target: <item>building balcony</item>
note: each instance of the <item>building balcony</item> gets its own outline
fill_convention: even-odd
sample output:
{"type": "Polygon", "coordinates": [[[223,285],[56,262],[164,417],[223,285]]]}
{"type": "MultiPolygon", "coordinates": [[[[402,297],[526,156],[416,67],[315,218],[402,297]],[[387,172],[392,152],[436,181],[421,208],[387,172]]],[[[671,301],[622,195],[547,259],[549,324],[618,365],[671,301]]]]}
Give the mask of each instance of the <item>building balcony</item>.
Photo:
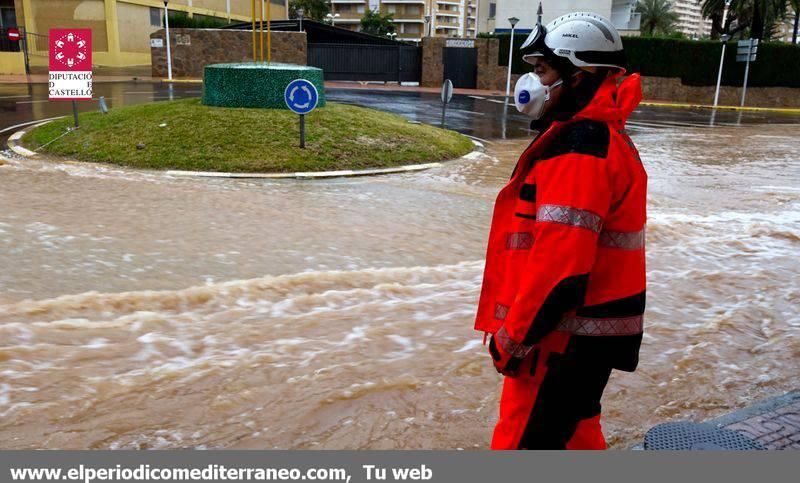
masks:
{"type": "Polygon", "coordinates": [[[333,4],[359,4],[364,5],[366,1],[362,0],[331,0],[332,5],[333,4]]]}
{"type": "Polygon", "coordinates": [[[336,18],[336,22],[347,20],[354,20],[352,19],[360,20],[364,14],[353,11],[338,11],[337,13],[341,16],[336,18]]]}
{"type": "Polygon", "coordinates": [[[449,30],[459,30],[460,27],[457,25],[436,25],[436,30],[442,29],[449,30]]]}
{"type": "Polygon", "coordinates": [[[435,13],[436,16],[447,17],[461,17],[461,14],[456,12],[453,13],[449,12],[442,12],[440,11],[435,13]]]}
{"type": "Polygon", "coordinates": [[[449,1],[445,1],[437,0],[436,2],[437,4],[448,5],[460,6],[461,4],[461,2],[449,1]]]}
{"type": "Polygon", "coordinates": [[[421,24],[424,23],[424,19],[420,18],[396,18],[398,19],[393,19],[393,23],[417,23],[421,24]]]}
{"type": "MultiPolygon", "coordinates": [[[[425,5],[427,1],[423,0],[381,0],[381,4],[418,4],[425,5]]],[[[359,3],[364,3],[363,0],[359,3]]]]}

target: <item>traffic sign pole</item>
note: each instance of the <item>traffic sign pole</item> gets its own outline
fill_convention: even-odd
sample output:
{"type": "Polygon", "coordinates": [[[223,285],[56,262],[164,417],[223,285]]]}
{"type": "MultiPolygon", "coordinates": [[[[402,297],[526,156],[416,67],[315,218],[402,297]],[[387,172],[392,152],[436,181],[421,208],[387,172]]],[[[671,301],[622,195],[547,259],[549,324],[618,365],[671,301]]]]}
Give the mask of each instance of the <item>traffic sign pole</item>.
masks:
{"type": "Polygon", "coordinates": [[[301,149],[305,149],[305,125],[304,114],[299,114],[299,146],[301,149]]]}
{"type": "Polygon", "coordinates": [[[740,106],[744,107],[745,103],[749,71],[752,53],[753,47],[753,39],[748,39],[748,48],[747,55],[745,72],[744,77],[742,94],[740,106]]]}

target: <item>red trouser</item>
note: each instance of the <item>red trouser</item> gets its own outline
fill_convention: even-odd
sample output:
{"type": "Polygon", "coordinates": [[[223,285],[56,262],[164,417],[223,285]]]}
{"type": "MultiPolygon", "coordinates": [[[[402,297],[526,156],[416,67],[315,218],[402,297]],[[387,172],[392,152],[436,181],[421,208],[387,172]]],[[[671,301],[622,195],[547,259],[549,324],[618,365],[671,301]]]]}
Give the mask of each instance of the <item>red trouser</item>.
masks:
{"type": "Polygon", "coordinates": [[[587,357],[575,348],[575,337],[585,337],[557,331],[548,334],[523,363],[518,376],[505,378],[500,404],[500,416],[494,431],[491,448],[495,450],[530,449],[541,449],[600,450],[606,447],[600,424],[600,399],[611,372],[611,368],[587,357]]]}

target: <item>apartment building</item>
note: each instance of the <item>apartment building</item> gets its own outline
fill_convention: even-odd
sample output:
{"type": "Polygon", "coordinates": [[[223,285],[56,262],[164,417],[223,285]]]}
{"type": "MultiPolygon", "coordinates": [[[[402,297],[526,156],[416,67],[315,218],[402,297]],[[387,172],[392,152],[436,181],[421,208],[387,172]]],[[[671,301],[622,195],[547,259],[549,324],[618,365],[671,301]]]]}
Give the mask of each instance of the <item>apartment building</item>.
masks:
{"type": "Polygon", "coordinates": [[[672,0],[672,10],[677,13],[679,18],[675,29],[691,38],[702,38],[710,35],[711,31],[711,21],[703,18],[701,11],[701,4],[699,0],[672,0]]]}
{"type": "MultiPolygon", "coordinates": [[[[13,14],[15,24],[33,34],[46,35],[51,28],[91,28],[93,36],[93,61],[100,66],[123,67],[150,64],[150,34],[163,26],[164,0],[4,0],[3,5],[3,23],[10,22],[13,14]]],[[[190,16],[204,16],[235,21],[249,21],[251,17],[252,2],[248,0],[168,0],[169,13],[184,13],[190,16]]],[[[272,19],[287,19],[288,0],[269,0],[272,19]]],[[[45,66],[47,58],[33,55],[31,59],[32,63],[40,62],[45,66]]],[[[32,42],[32,48],[37,46],[32,42]]]]}
{"type": "Polygon", "coordinates": [[[409,41],[419,41],[425,36],[464,38],[474,38],[478,32],[478,5],[481,0],[331,0],[331,8],[336,26],[353,30],[360,30],[360,21],[367,9],[393,15],[398,39],[409,41]]]}
{"type": "MultiPolygon", "coordinates": [[[[637,0],[542,0],[542,22],[546,24],[558,17],[569,13],[581,11],[592,12],[609,18],[622,35],[639,35],[640,15],[634,11],[637,0]]],[[[507,18],[514,17],[520,19],[515,30],[521,33],[530,32],[537,22],[537,12],[539,4],[538,0],[483,0],[478,9],[478,32],[507,32],[512,30],[507,18]]]]}

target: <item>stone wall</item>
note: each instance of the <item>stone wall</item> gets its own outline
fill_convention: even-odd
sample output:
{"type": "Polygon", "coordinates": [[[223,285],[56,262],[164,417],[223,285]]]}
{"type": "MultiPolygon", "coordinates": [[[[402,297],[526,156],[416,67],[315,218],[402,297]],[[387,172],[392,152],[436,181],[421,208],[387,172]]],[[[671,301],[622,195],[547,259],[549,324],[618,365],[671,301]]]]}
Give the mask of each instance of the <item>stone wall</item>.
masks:
{"type": "MultiPolygon", "coordinates": [[[[652,77],[642,77],[644,99],[651,101],[660,101],[709,105],[713,104],[715,90],[715,86],[684,86],[678,78],[652,77]]],[[[748,87],[745,105],[752,107],[762,107],[795,108],[800,107],[800,89],[794,88],[772,87],[748,87]]],[[[719,105],[740,106],[742,87],[722,86],[720,90],[719,105]]]]}
{"type": "MultiPolygon", "coordinates": [[[[203,67],[211,63],[252,62],[252,32],[239,30],[205,29],[188,29],[176,28],[170,30],[173,78],[203,78],[203,67]]],[[[299,32],[272,32],[271,41],[272,61],[302,65],[307,63],[307,49],[306,34],[299,32]]],[[[161,39],[164,47],[151,47],[152,67],[152,77],[157,78],[167,78],[165,30],[161,29],[151,34],[150,39],[161,39]]],[[[264,42],[266,50],[266,32],[264,42]]]]}
{"type": "Polygon", "coordinates": [[[443,75],[444,66],[443,61],[443,51],[445,44],[445,38],[435,37],[426,37],[422,39],[422,55],[421,78],[420,85],[424,87],[441,87],[444,80],[443,75]]]}
{"type": "MultiPolygon", "coordinates": [[[[499,47],[499,41],[496,39],[476,39],[477,57],[477,88],[485,90],[504,90],[506,84],[507,68],[498,65],[499,47]]],[[[512,77],[512,89],[516,79],[512,77]]]]}

